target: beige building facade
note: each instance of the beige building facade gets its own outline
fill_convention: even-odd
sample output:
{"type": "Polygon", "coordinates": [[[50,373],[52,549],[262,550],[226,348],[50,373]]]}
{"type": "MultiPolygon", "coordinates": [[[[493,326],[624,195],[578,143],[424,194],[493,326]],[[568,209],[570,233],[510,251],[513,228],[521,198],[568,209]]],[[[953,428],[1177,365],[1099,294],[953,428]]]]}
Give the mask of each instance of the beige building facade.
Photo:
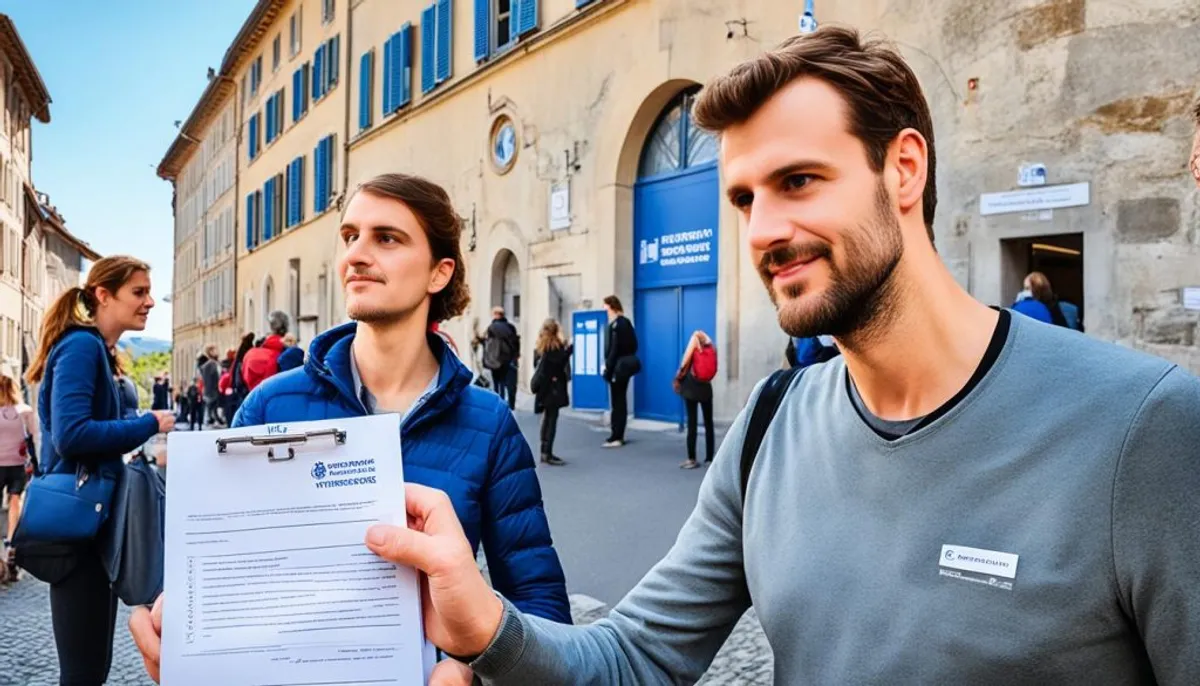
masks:
{"type": "Polygon", "coordinates": [[[9,375],[19,375],[23,370],[22,332],[27,316],[33,316],[23,289],[23,269],[25,259],[27,188],[31,187],[32,143],[31,125],[34,118],[43,123],[50,122],[50,96],[33,61],[10,18],[0,13],[0,111],[4,115],[0,129],[0,365],[9,375]]]}
{"type": "Polygon", "coordinates": [[[171,304],[173,309],[173,343],[171,373],[173,385],[183,389],[196,375],[196,360],[208,344],[217,345],[221,353],[237,345],[240,335],[235,318],[236,266],[234,246],[236,229],[237,117],[239,111],[233,81],[213,74],[201,101],[181,128],[181,132],[158,167],[159,176],[173,182],[175,193],[175,257],[171,304]]]}
{"type": "MultiPolygon", "coordinates": [[[[421,174],[447,187],[466,222],[463,250],[474,301],[468,314],[444,325],[465,352],[470,335],[486,326],[491,306],[504,305],[521,332],[527,360],[542,319],[553,315],[576,335],[576,375],[594,378],[599,339],[576,312],[596,312],[606,294],[618,294],[639,330],[644,370],[630,394],[636,415],[676,422],[683,412],[668,383],[690,330],[706,328],[718,344],[717,415],[728,418],[740,408],[758,380],[780,364],[786,340],[743,243],[735,215],[721,199],[716,141],[690,124],[691,96],[709,78],[795,34],[801,4],[726,0],[404,0],[261,2],[254,12],[264,16],[232,77],[243,81],[258,54],[270,55],[271,36],[286,31],[296,6],[303,8],[303,51],[246,102],[248,117],[263,107],[262,98],[289,84],[288,72],[312,56],[314,44],[340,34],[338,84],[295,125],[288,95],[283,135],[250,163],[244,140],[239,153],[238,300],[245,326],[281,304],[279,284],[299,288],[301,322],[311,311],[317,331],[342,319],[340,289],[330,271],[336,252],[336,208],[313,217],[313,146],[335,132],[333,196],[376,174],[397,170],[421,174]],[[306,152],[305,213],[299,226],[245,244],[248,196],[306,152]]],[[[1080,306],[1088,334],[1153,352],[1200,372],[1200,313],[1185,295],[1200,284],[1200,207],[1185,167],[1192,129],[1186,110],[1198,88],[1192,65],[1200,63],[1200,20],[1189,1],[1163,0],[1148,5],[1105,1],[1051,0],[1014,7],[998,0],[955,0],[915,6],[903,0],[818,3],[818,20],[880,31],[896,43],[922,81],[933,112],[938,155],[937,243],[944,260],[965,287],[987,304],[1011,305],[1028,270],[1046,271],[1062,297],[1080,306]],[[1137,79],[1112,79],[1113,73],[1137,73],[1137,79]]],[[[573,400],[584,406],[596,390],[578,385],[573,400]]],[[[522,387],[533,370],[521,366],[522,387]]]]}

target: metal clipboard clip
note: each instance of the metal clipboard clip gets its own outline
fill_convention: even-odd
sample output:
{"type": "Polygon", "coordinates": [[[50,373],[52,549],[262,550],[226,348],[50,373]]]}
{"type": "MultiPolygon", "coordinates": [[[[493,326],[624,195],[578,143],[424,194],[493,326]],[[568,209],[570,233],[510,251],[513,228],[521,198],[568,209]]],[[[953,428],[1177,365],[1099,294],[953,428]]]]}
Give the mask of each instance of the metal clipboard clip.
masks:
{"type": "Polygon", "coordinates": [[[254,446],[268,446],[267,459],[271,462],[279,462],[294,459],[295,455],[294,445],[307,443],[310,439],[326,437],[332,437],[336,445],[344,445],[346,441],[347,431],[335,428],[304,432],[300,434],[283,434],[248,436],[216,439],[217,450],[219,454],[225,454],[229,445],[247,443],[254,446]],[[278,445],[287,445],[287,457],[277,457],[273,449],[278,445]]]}

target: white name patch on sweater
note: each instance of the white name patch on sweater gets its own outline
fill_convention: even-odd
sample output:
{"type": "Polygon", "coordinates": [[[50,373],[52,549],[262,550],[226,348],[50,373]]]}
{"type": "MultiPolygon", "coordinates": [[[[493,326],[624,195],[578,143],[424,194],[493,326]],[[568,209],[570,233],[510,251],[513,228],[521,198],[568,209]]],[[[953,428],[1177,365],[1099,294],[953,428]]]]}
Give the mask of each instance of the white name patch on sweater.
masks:
{"type": "Polygon", "coordinates": [[[1011,591],[1012,586],[1011,582],[998,582],[995,577],[1015,580],[1019,556],[1014,554],[955,545],[944,544],[939,559],[940,575],[999,586],[1011,591]]]}

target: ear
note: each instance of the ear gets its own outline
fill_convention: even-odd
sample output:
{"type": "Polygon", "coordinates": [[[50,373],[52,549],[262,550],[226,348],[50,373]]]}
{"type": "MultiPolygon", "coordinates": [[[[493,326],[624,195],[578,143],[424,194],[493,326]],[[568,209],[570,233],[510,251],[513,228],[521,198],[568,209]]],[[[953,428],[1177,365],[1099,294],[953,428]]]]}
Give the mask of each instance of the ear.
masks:
{"type": "MultiPolygon", "coordinates": [[[[914,129],[909,128],[901,131],[893,143],[894,169],[898,174],[898,186],[896,194],[896,201],[902,214],[906,215],[914,211],[923,214],[923,199],[927,181],[928,165],[928,146],[923,136],[914,129]]],[[[924,217],[918,217],[923,223],[924,217]]]]}
{"type": "Polygon", "coordinates": [[[452,277],[456,268],[456,264],[454,260],[449,258],[443,258],[435,264],[427,291],[431,295],[441,292],[448,284],[452,277]]]}
{"type": "Polygon", "coordinates": [[[113,294],[109,290],[102,286],[97,286],[94,291],[94,295],[97,305],[101,306],[106,304],[109,298],[111,298],[113,294]]]}

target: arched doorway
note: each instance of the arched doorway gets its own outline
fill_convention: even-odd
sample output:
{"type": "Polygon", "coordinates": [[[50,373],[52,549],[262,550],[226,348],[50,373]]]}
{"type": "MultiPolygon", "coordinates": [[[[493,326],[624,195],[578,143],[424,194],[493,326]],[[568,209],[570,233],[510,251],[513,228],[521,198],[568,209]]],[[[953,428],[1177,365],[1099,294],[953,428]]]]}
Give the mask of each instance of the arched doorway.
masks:
{"type": "Polygon", "coordinates": [[[521,276],[519,263],[515,255],[507,249],[502,249],[497,254],[493,264],[492,275],[492,307],[499,306],[504,308],[508,320],[516,326],[520,323],[522,305],[521,298],[521,276]]]}
{"type": "Polygon", "coordinates": [[[682,423],[685,408],[672,388],[672,380],[691,332],[700,328],[716,340],[716,286],[718,278],[718,239],[719,185],[716,161],[718,145],[714,136],[695,127],[691,114],[698,85],[680,92],[662,112],[646,140],[641,153],[634,193],[634,253],[637,257],[634,269],[635,312],[643,371],[635,382],[635,414],[639,417],[682,423]]]}

